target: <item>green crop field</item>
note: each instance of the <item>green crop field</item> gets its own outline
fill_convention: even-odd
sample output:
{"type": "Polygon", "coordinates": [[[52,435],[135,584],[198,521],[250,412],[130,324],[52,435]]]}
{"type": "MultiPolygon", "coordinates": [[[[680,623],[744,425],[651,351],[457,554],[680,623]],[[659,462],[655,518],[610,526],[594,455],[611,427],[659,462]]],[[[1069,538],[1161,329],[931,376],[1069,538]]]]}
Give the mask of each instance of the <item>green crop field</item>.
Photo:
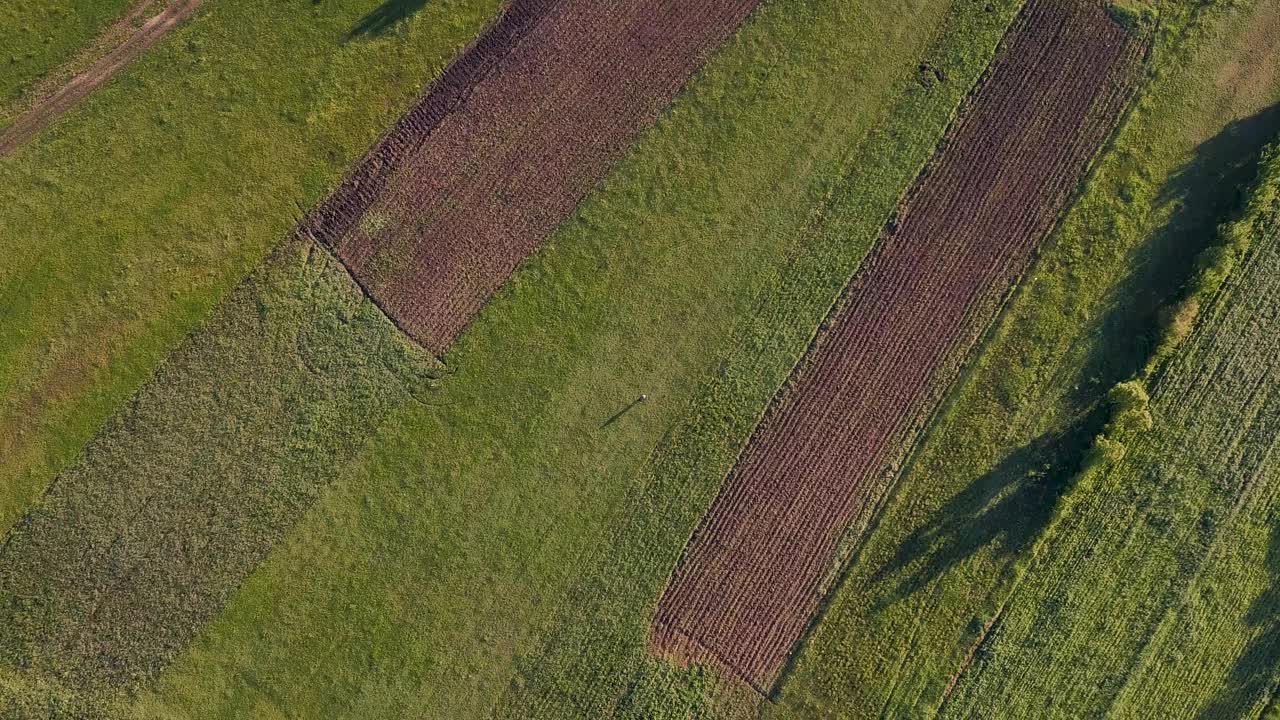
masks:
{"type": "Polygon", "coordinates": [[[130,684],[155,673],[217,609],[271,545],[305,511],[359,445],[365,425],[374,423],[440,372],[437,361],[406,342],[325,253],[309,253],[295,243],[287,245],[221,303],[204,328],[170,356],[122,415],[113,418],[10,538],[4,580],[5,657],[74,688],[90,691],[130,684]],[[197,600],[178,611],[154,598],[197,589],[197,600]],[[112,586],[124,566],[130,574],[130,590],[104,599],[100,588],[112,586]],[[212,544],[217,563],[198,562],[184,550],[192,544],[212,544]],[[94,624],[128,628],[128,632],[108,632],[115,640],[104,649],[94,624]],[[113,557],[109,565],[82,562],[105,550],[113,557]]]}
{"type": "MultiPolygon", "coordinates": [[[[1280,0],[867,0],[689,0],[363,0],[207,1],[0,159],[0,624],[0,718],[340,718],[710,720],[845,718],[1263,718],[1280,708],[1280,499],[1273,451],[1280,439],[1275,342],[1280,322],[1280,149],[1280,46],[1280,0]],[[976,345],[959,344],[925,373],[904,365],[910,347],[875,348],[872,376],[841,375],[800,403],[816,354],[863,351],[860,343],[830,344],[860,294],[887,281],[881,300],[928,318],[943,301],[982,311],[963,283],[994,268],[955,256],[951,236],[979,236],[1003,185],[1033,182],[1008,128],[961,133],[987,92],[1016,120],[1027,88],[1061,89],[1055,106],[1109,78],[1074,75],[1035,53],[1084,17],[1132,42],[1136,89],[1079,176],[1055,175],[1065,210],[1021,209],[1029,270],[1008,273],[976,345]],[[789,456],[740,499],[751,543],[729,548],[743,558],[819,520],[778,504],[804,463],[828,463],[831,482],[869,485],[867,505],[830,528],[833,550],[796,563],[819,563],[816,611],[792,596],[749,621],[765,627],[787,612],[804,612],[776,680],[761,687],[708,628],[682,627],[686,650],[671,652],[653,641],[655,609],[694,541],[730,543],[703,519],[763,427],[788,422],[789,456]],[[489,272],[488,258],[534,246],[443,354],[415,344],[382,287],[363,285],[358,258],[394,231],[402,261],[394,281],[489,272]],[[626,72],[572,56],[565,34],[677,64],[688,77],[661,102],[601,84],[626,72]],[[485,178],[549,178],[528,163],[548,107],[564,114],[577,142],[551,157],[574,202],[534,207],[485,178]],[[926,399],[869,424],[908,428],[874,442],[845,434],[866,419],[835,414],[849,397],[902,397],[924,385],[926,399]],[[932,239],[902,256],[956,267],[947,284],[929,287],[880,259],[927,215],[932,239]],[[476,236],[445,249],[428,220],[471,207],[476,236]],[[356,240],[337,251],[324,236],[346,213],[356,240]],[[920,208],[931,176],[959,200],[920,208]],[[722,37],[696,21],[745,7],[722,37]],[[397,221],[365,211],[398,192],[397,221]],[[1039,39],[1024,58],[1006,40],[1020,32],[1039,39]],[[975,167],[1014,167],[993,187],[975,167]],[[1054,5],[1098,9],[1071,20],[1054,5]],[[991,80],[1001,61],[1017,82],[991,80]],[[534,238],[549,211],[555,231],[534,238]],[[851,469],[873,457],[869,479],[851,469]]],[[[0,8],[0,130],[136,31],[169,2],[15,0],[0,8]]],[[[730,559],[696,600],[703,606],[758,607],[726,593],[743,571],[730,559]]],[[[748,589],[762,599],[781,593],[768,577],[748,589]]]]}
{"type": "Polygon", "coordinates": [[[1278,566],[1276,432],[1277,419],[1275,334],[1265,324],[1280,311],[1280,152],[1266,153],[1258,184],[1242,219],[1227,228],[1211,274],[1231,272],[1222,289],[1206,298],[1196,330],[1153,379],[1148,420],[1142,427],[1116,430],[1107,442],[1128,445],[1122,456],[1112,448],[1106,466],[1092,469],[1070,493],[1072,509],[1044,544],[942,715],[989,716],[995,711],[1062,717],[1100,716],[1147,717],[1160,712],[1192,717],[1257,717],[1266,706],[1279,679],[1280,646],[1275,601],[1278,566]]]}

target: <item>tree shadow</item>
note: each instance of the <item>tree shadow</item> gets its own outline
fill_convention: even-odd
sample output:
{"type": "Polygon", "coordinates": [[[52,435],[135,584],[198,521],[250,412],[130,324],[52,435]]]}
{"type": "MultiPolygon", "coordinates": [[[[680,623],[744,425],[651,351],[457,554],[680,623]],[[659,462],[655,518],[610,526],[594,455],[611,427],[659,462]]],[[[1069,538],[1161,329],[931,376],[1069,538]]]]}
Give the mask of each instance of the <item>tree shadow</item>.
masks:
{"type": "Polygon", "coordinates": [[[351,40],[363,37],[374,37],[386,34],[399,23],[420,11],[427,4],[427,0],[387,0],[379,6],[364,16],[351,30],[346,39],[351,40]]]}
{"type": "Polygon", "coordinates": [[[1197,714],[1196,720],[1206,720],[1238,716],[1242,709],[1251,705],[1258,696],[1271,691],[1280,657],[1280,544],[1280,524],[1273,527],[1267,554],[1267,568],[1271,582],[1267,589],[1253,601],[1246,615],[1246,623],[1258,633],[1236,660],[1225,684],[1218,692],[1215,699],[1197,714]]]}
{"type": "Polygon", "coordinates": [[[878,585],[897,575],[903,575],[884,589],[876,609],[881,609],[924,588],[981,550],[993,550],[1000,559],[1018,556],[1028,550],[1050,522],[1058,502],[1079,470],[1086,450],[1107,419],[1107,408],[1100,405],[1062,431],[1045,433],[1010,453],[989,471],[976,479],[935,513],[934,521],[915,530],[898,548],[893,557],[873,575],[872,585],[878,585]]]}
{"type": "Polygon", "coordinates": [[[1157,201],[1162,208],[1176,203],[1167,223],[1155,232],[1136,256],[1142,259],[1121,282],[1091,335],[1097,337],[1066,399],[1081,415],[1064,430],[1044,434],[1018,448],[935,512],[930,522],[916,529],[872,578],[875,586],[906,572],[881,592],[880,609],[925,587],[979,551],[994,549],[1001,558],[1015,557],[1026,550],[1045,529],[1060,498],[1077,472],[1094,437],[1102,431],[1109,414],[1101,393],[1136,374],[1147,361],[1161,335],[1161,310],[1181,295],[1194,278],[1199,253],[1217,241],[1217,227],[1237,210],[1256,173],[1260,152],[1280,131],[1280,103],[1249,117],[1235,121],[1197,148],[1193,159],[1161,188],[1157,201]]]}
{"type": "Polygon", "coordinates": [[[1197,263],[1202,252],[1219,241],[1218,227],[1241,207],[1244,196],[1255,177],[1261,150],[1280,134],[1280,103],[1246,118],[1236,120],[1197,147],[1191,160],[1159,190],[1156,207],[1172,210],[1168,220],[1141,248],[1130,270],[1109,299],[1107,312],[1099,318],[1094,335],[1106,341],[1094,344],[1069,398],[1078,407],[1094,402],[1097,392],[1140,372],[1161,340],[1164,323],[1160,315],[1172,304],[1185,297],[1190,282],[1195,279],[1197,263]]]}
{"type": "MultiPolygon", "coordinates": [[[[1024,554],[1048,526],[1058,502],[1078,472],[1087,449],[1108,420],[1109,408],[1100,404],[1059,431],[1044,433],[1005,456],[997,465],[968,484],[966,488],[933,513],[927,523],[917,528],[899,545],[893,557],[877,569],[865,585],[874,599],[873,611],[877,613],[923,589],[982,550],[994,548],[1000,562],[1024,554]]],[[[800,644],[807,645],[814,630],[821,625],[838,592],[828,592],[805,631],[800,644]]],[[[802,653],[792,653],[769,695],[776,697],[802,653]]],[[[844,566],[832,587],[845,587],[858,561],[852,558],[844,566]]]]}

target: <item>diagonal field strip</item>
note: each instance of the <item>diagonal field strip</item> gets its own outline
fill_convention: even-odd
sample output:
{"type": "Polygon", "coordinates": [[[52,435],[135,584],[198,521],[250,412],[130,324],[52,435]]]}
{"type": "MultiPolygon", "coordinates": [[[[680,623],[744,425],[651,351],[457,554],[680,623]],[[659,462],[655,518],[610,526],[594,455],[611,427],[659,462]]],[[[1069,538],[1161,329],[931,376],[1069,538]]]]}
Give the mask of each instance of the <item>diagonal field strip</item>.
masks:
{"type": "Polygon", "coordinates": [[[343,186],[304,222],[302,231],[332,248],[369,294],[404,331],[433,352],[442,354],[516,267],[549,236],[608,171],[644,128],[648,127],[715,47],[725,41],[756,6],[759,0],[581,0],[515,0],[502,19],[436,85],[367,157],[343,186]]]}
{"type": "Polygon", "coordinates": [[[363,423],[373,424],[428,385],[440,369],[437,362],[405,339],[363,295],[335,260],[306,242],[287,242],[221,304],[207,325],[171,354],[152,379],[94,439],[76,464],[60,475],[40,502],[0,541],[0,662],[57,679],[76,689],[96,691],[131,686],[156,674],[220,608],[283,533],[304,513],[365,439],[363,423]]]}
{"type": "MultiPolygon", "coordinates": [[[[205,0],[175,0],[162,11],[149,19],[85,70],[45,97],[39,99],[0,134],[0,157],[8,155],[32,138],[142,55],[148,49],[201,7],[205,0]]],[[[135,18],[138,10],[148,3],[144,0],[126,17],[126,21],[135,18]]]]}
{"type": "Polygon", "coordinates": [[[973,342],[994,316],[1003,297],[1021,275],[1122,110],[1135,82],[1143,46],[1091,1],[1035,2],[1026,9],[981,88],[957,122],[935,162],[910,195],[900,220],[889,228],[805,362],[759,427],[698,529],[660,602],[653,621],[652,644],[657,653],[721,665],[763,692],[770,688],[819,602],[844,530],[884,491],[879,481],[935,405],[973,342]]]}

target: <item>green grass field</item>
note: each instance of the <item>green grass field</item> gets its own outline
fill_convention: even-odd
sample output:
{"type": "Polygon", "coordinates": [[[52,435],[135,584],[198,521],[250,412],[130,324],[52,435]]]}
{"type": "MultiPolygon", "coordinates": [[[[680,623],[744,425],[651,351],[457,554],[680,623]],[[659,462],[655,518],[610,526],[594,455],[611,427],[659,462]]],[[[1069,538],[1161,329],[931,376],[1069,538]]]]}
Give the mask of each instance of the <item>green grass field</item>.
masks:
{"type": "Polygon", "coordinates": [[[98,434],[77,462],[59,477],[39,505],[8,538],[0,565],[0,656],[9,667],[80,695],[84,705],[111,698],[148,680],[190,641],[282,534],[309,508],[383,415],[427,387],[442,369],[438,361],[403,338],[333,259],[301,242],[287,243],[219,306],[206,326],[170,355],[142,391],[98,434]]]}
{"type": "Polygon", "coordinates": [[[1275,23],[1280,5],[1267,3],[1203,10],[1172,4],[1161,7],[1165,24],[1153,51],[1151,77],[1113,145],[1100,160],[1083,196],[1067,217],[920,446],[874,531],[861,548],[780,692],[784,713],[921,718],[935,712],[952,678],[1017,581],[1031,549],[1053,518],[1057,499],[1083,461],[1091,441],[1107,419],[1105,398],[1110,386],[1141,372],[1161,337],[1165,311],[1193,275],[1198,251],[1214,241],[1215,227],[1236,207],[1239,186],[1249,181],[1256,152],[1280,130],[1280,117],[1269,108],[1280,96],[1280,86],[1219,82],[1222,73],[1255,49],[1244,42],[1254,24],[1275,23]]]}
{"type": "Polygon", "coordinates": [[[1048,540],[942,715],[985,718],[995,712],[1044,717],[1258,717],[1280,679],[1280,634],[1276,611],[1280,478],[1274,452],[1280,405],[1274,331],[1262,320],[1280,316],[1280,153],[1271,151],[1264,164],[1260,184],[1245,216],[1227,232],[1230,252],[1242,255],[1226,286],[1206,305],[1196,330],[1154,382],[1151,403],[1155,429],[1116,437],[1130,446],[1125,456],[1072,491],[1074,508],[1048,540]]]}
{"type": "Polygon", "coordinates": [[[369,430],[392,408],[409,401],[442,371],[438,361],[405,339],[328,254],[291,241],[221,303],[205,327],[170,355],[139,394],[99,433],[74,465],[64,472],[9,539],[0,560],[0,654],[11,666],[58,679],[69,687],[100,692],[145,682],[213,616],[280,536],[312,505],[342,464],[356,453],[369,430]]]}
{"type": "Polygon", "coordinates": [[[6,309],[0,332],[0,506],[0,528],[8,528],[177,344],[203,321],[217,301],[285,237],[304,209],[317,202],[419,91],[497,10],[497,0],[440,0],[383,37],[348,41],[348,34],[378,2],[371,0],[342,6],[221,0],[173,33],[126,72],[14,155],[0,160],[0,253],[13,260],[0,265],[0,306],[6,309]]]}
{"type": "MultiPolygon", "coordinates": [[[[0,164],[0,307],[0,717],[137,719],[354,718],[701,720],[972,717],[1255,718],[1280,711],[1279,487],[1272,451],[1280,433],[1274,339],[1280,311],[1280,152],[1260,153],[1280,136],[1280,0],[1124,0],[1112,10],[1153,45],[1141,91],[1072,206],[920,438],[868,531],[850,530],[849,560],[774,693],[766,699],[704,667],[678,668],[645,652],[650,618],[670,571],[746,441],[991,60],[1021,0],[766,0],[534,257],[522,267],[442,359],[404,339],[331,255],[290,232],[432,79],[502,9],[502,0],[359,0],[355,2],[213,0],[116,79],[0,164]]],[[[125,0],[22,2],[0,8],[0,111],[126,11],[125,0]]]]}

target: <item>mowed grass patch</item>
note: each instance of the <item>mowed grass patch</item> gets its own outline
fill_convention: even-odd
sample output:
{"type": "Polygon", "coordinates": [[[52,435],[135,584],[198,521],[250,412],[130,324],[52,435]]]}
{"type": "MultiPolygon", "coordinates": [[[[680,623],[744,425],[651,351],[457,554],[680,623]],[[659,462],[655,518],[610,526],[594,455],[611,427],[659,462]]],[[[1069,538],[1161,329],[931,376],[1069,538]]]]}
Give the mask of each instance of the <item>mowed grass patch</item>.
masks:
{"type": "MultiPolygon", "coordinates": [[[[387,412],[428,387],[441,368],[438,361],[403,337],[332,257],[307,242],[289,242],[221,303],[207,324],[168,357],[145,387],[100,431],[77,462],[60,475],[33,510],[7,534],[0,555],[0,659],[35,688],[52,683],[91,702],[108,698],[154,676],[212,617],[279,537],[305,512],[387,412]]],[[[45,698],[25,697],[32,708],[45,698]]]]}
{"type": "MultiPolygon", "coordinates": [[[[522,268],[445,359],[450,371],[422,405],[408,404],[386,421],[368,449],[252,576],[199,643],[131,711],[145,717],[240,717],[275,713],[332,717],[484,717],[509,688],[519,660],[537,652],[565,599],[620,512],[644,462],[730,348],[735,329],[751,324],[765,284],[810,237],[805,231],[849,168],[851,154],[896,108],[892,101],[916,76],[916,65],[950,3],[920,0],[914,16],[933,23],[891,23],[903,6],[885,3],[859,7],[801,0],[777,0],[762,7],[535,259],[522,268]]],[[[891,184],[870,207],[864,249],[917,169],[966,85],[940,92],[938,126],[904,167],[892,152],[882,159],[893,173],[866,172],[891,184]]],[[[643,716],[661,702],[651,695],[668,684],[660,680],[636,689],[618,713],[643,716]]],[[[680,675],[682,708],[696,708],[703,681],[680,675]]],[[[816,276],[829,301],[846,282],[852,256],[838,277],[816,276]]],[[[814,332],[815,317],[793,335],[792,359],[814,332]]],[[[656,601],[656,593],[640,589],[640,602],[656,601]]]]}
{"type": "Polygon", "coordinates": [[[24,94],[31,86],[57,67],[71,59],[79,50],[89,44],[115,21],[124,16],[136,0],[44,0],[40,2],[8,2],[0,7],[0,125],[4,124],[5,108],[24,94]]]}
{"type": "Polygon", "coordinates": [[[1111,462],[1086,476],[1072,492],[1073,510],[1060,524],[1017,589],[990,638],[944,708],[946,717],[986,717],[995,713],[1060,718],[1113,716],[1190,718],[1259,717],[1269,703],[1280,674],[1280,621],[1275,614],[1280,573],[1280,470],[1274,450],[1280,435],[1280,370],[1276,349],[1280,294],[1280,153],[1272,150],[1264,163],[1264,174],[1246,216],[1227,230],[1221,252],[1235,267],[1224,289],[1208,301],[1197,327],[1153,385],[1149,413],[1155,429],[1108,432],[1111,462]],[[1129,446],[1123,457],[1114,450],[1118,442],[1129,446]]]}
{"type": "Polygon", "coordinates": [[[1260,149],[1276,132],[1278,119],[1270,104],[1280,97],[1275,88],[1244,92],[1242,83],[1217,81],[1215,73],[1256,49],[1241,39],[1254,22],[1272,22],[1279,7],[1273,1],[1260,4],[1203,8],[1171,2],[1162,7],[1162,32],[1155,40],[1148,83],[1110,149],[1101,158],[1077,205],[1071,210],[922,443],[868,539],[864,542],[779,696],[779,716],[920,717],[935,713],[949,686],[1016,583],[1038,538],[1043,536],[1061,496],[1107,417],[1106,394],[1113,385],[1142,371],[1164,334],[1182,286],[1194,277],[1197,254],[1215,238],[1215,226],[1234,211],[1260,149]]]}
{"type": "Polygon", "coordinates": [[[0,457],[0,528],[8,528],[167,354],[206,317],[212,306],[282,239],[303,211],[336,184],[342,173],[497,10],[498,0],[438,0],[377,38],[348,40],[348,34],[379,2],[324,3],[217,0],[153,48],[133,66],[0,165],[0,310],[0,457]]]}

